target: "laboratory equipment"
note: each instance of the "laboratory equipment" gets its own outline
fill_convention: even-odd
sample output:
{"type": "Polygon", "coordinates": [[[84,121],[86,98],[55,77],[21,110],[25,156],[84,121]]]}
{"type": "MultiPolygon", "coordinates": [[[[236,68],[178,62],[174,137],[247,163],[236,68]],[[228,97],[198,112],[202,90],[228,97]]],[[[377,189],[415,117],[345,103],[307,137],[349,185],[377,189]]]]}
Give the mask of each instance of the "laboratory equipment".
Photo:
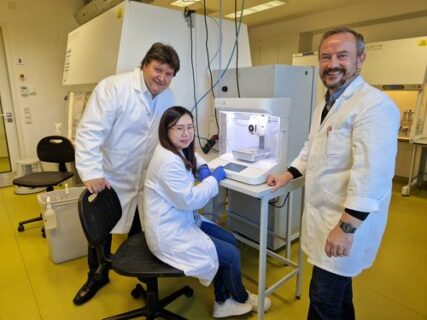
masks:
{"type": "Polygon", "coordinates": [[[399,134],[398,132],[399,137],[404,138],[409,138],[410,133],[410,129],[412,126],[413,117],[414,111],[411,109],[406,109],[404,112],[403,110],[400,121],[399,134]]]}
{"type": "MultiPolygon", "coordinates": [[[[260,172],[283,172],[297,156],[308,137],[311,118],[316,99],[316,80],[315,67],[282,65],[268,65],[263,66],[248,67],[236,69],[229,69],[224,75],[214,70],[214,79],[221,83],[216,88],[216,97],[221,98],[238,98],[237,97],[258,99],[263,98],[286,98],[280,113],[274,113],[259,105],[250,109],[240,109],[241,113],[248,112],[254,115],[269,114],[271,121],[271,130],[280,123],[281,129],[286,131],[271,131],[265,141],[265,145],[276,144],[268,158],[258,161],[270,167],[263,167],[260,172]],[[283,139],[277,143],[274,139],[279,139],[283,139]]],[[[261,200],[231,188],[228,192],[228,223],[231,229],[244,236],[255,241],[259,241],[259,232],[261,205],[261,200]]],[[[288,202],[284,203],[285,196],[275,200],[277,207],[268,205],[268,229],[267,242],[269,249],[278,250],[286,244],[287,214],[291,214],[290,236],[292,241],[299,236],[302,189],[293,191],[294,205],[291,209],[288,202]]],[[[235,142],[245,144],[247,139],[258,146],[259,137],[245,132],[245,137],[235,136],[235,142]]],[[[241,161],[248,167],[255,168],[255,163],[233,159],[233,163],[240,165],[237,161],[241,161]]],[[[238,175],[241,182],[244,175],[227,170],[229,177],[238,175]]],[[[211,114],[210,128],[216,128],[214,114],[211,114]]],[[[266,174],[261,174],[257,177],[261,180],[266,174]]],[[[219,99],[216,99],[215,105],[219,104],[219,99]]],[[[223,133],[221,130],[220,135],[220,140],[223,133]]],[[[222,136],[223,141],[228,139],[222,136]]],[[[228,166],[236,167],[234,164],[228,166]]],[[[228,157],[233,156],[228,153],[228,157]]]]}
{"type": "Polygon", "coordinates": [[[76,130],[83,114],[88,101],[92,92],[90,91],[72,91],[68,93],[67,116],[67,138],[71,140],[74,144],[75,138],[76,130]]]}
{"type": "Polygon", "coordinates": [[[410,119],[412,124],[411,128],[410,139],[413,142],[423,143],[427,144],[427,84],[427,65],[426,63],[425,75],[423,84],[419,93],[418,98],[416,109],[414,115],[414,117],[410,119]]]}
{"type": "MultiPolygon", "coordinates": [[[[161,42],[173,46],[179,55],[181,68],[174,78],[170,87],[174,92],[177,104],[191,109],[195,103],[194,98],[200,99],[210,88],[208,77],[205,43],[209,46],[212,58],[210,64],[211,69],[225,67],[228,63],[235,65],[238,53],[239,66],[246,67],[251,65],[251,61],[248,32],[245,24],[240,24],[238,37],[239,51],[235,50],[236,38],[236,31],[234,22],[210,18],[205,22],[210,33],[207,41],[204,15],[193,13],[191,27],[181,11],[146,4],[134,1],[124,1],[96,17],[69,33],[65,58],[63,77],[63,83],[70,92],[92,91],[95,84],[106,77],[132,70],[139,66],[144,55],[154,42],[161,42]],[[193,96],[193,88],[189,89],[189,85],[194,80],[197,85],[193,96]],[[168,22],[159,24],[159,20],[168,22]]],[[[200,123],[207,122],[208,99],[204,99],[198,102],[198,119],[200,123]]],[[[80,109],[78,106],[69,117],[69,126],[77,121],[80,109]]],[[[200,136],[208,136],[207,126],[200,125],[199,130],[200,136]]],[[[74,128],[68,127],[69,138],[72,139],[74,128]]],[[[74,102],[79,104],[79,97],[75,94],[74,102]]],[[[70,104],[74,101],[70,95],[70,104]]]]}
{"type": "Polygon", "coordinates": [[[224,166],[228,178],[243,182],[252,185],[261,184],[265,182],[269,174],[280,172],[286,156],[286,150],[291,112],[291,100],[286,98],[217,98],[215,102],[215,107],[218,111],[220,127],[219,152],[219,157],[209,162],[209,167],[214,168],[220,165],[224,166]]]}
{"type": "Polygon", "coordinates": [[[427,66],[426,68],[424,82],[422,86],[422,90],[419,92],[417,104],[415,111],[410,134],[410,142],[412,145],[412,153],[410,165],[410,171],[408,180],[408,184],[402,187],[402,195],[409,196],[411,186],[416,183],[420,189],[423,185],[425,180],[427,157],[427,79],[427,66]]]}

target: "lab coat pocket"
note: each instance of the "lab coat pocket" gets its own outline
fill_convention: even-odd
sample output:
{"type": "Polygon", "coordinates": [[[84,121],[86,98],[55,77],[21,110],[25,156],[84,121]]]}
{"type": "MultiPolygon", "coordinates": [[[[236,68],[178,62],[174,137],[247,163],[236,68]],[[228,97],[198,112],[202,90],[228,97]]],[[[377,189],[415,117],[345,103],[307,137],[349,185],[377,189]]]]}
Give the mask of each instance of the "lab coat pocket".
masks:
{"type": "Polygon", "coordinates": [[[109,149],[103,148],[104,166],[104,171],[110,173],[112,173],[116,175],[127,175],[128,161],[128,153],[125,152],[115,151],[109,149]]]}
{"type": "Polygon", "coordinates": [[[340,168],[348,166],[351,158],[351,131],[346,129],[336,130],[328,129],[327,133],[326,148],[326,154],[328,161],[328,166],[340,168]]]}

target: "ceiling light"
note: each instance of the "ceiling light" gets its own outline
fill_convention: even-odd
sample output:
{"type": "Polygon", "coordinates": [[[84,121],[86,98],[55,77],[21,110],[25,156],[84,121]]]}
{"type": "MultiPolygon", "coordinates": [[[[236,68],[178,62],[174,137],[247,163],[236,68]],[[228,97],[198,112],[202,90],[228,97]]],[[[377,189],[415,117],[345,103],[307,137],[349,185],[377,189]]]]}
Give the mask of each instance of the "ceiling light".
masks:
{"type": "Polygon", "coordinates": [[[243,16],[252,14],[258,12],[270,9],[281,5],[286,4],[286,1],[270,1],[263,4],[256,6],[251,7],[243,10],[243,12],[239,10],[239,11],[227,15],[224,17],[232,18],[243,16]]]}
{"type": "Polygon", "coordinates": [[[175,1],[169,4],[180,7],[186,7],[191,5],[199,1],[193,1],[177,0],[179,1],[175,1]]]}

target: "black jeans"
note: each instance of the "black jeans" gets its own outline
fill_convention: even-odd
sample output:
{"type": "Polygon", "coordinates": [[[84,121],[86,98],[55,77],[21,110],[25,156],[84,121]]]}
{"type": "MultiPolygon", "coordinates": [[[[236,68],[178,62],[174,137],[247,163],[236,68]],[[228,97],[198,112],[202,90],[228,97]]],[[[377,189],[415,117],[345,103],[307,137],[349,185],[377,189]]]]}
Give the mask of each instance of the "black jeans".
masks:
{"type": "Polygon", "coordinates": [[[309,291],[310,303],[308,315],[307,319],[312,320],[355,320],[355,313],[353,304],[352,283],[352,278],[338,275],[314,266],[309,291]]]}
{"type": "MultiPolygon", "coordinates": [[[[97,256],[96,249],[89,247],[88,250],[88,264],[89,268],[88,277],[92,279],[99,265],[97,256]]],[[[129,237],[135,234],[142,232],[142,230],[138,211],[137,207],[135,214],[128,236],[129,237]]],[[[110,234],[104,243],[103,247],[104,249],[104,255],[107,256],[111,255],[112,235],[110,234]]],[[[108,278],[108,269],[103,271],[103,279],[108,278]]]]}

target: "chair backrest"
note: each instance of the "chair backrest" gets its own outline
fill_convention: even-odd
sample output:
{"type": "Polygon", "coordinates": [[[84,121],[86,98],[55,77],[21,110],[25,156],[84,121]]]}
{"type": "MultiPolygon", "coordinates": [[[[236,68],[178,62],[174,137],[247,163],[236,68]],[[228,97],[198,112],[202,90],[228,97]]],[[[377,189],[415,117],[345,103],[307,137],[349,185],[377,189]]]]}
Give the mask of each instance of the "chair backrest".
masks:
{"type": "Polygon", "coordinates": [[[102,245],[114,227],[121,218],[122,212],[120,201],[115,191],[112,189],[107,189],[97,194],[91,194],[87,189],[82,193],[79,199],[79,205],[78,207],[81,224],[86,237],[90,246],[95,247],[102,245]]]}
{"type": "Polygon", "coordinates": [[[44,162],[57,163],[59,164],[59,171],[63,172],[67,171],[65,163],[70,162],[74,162],[74,149],[73,145],[70,140],[62,136],[53,135],[42,138],[38,143],[37,148],[37,155],[39,159],[44,162]]]}

